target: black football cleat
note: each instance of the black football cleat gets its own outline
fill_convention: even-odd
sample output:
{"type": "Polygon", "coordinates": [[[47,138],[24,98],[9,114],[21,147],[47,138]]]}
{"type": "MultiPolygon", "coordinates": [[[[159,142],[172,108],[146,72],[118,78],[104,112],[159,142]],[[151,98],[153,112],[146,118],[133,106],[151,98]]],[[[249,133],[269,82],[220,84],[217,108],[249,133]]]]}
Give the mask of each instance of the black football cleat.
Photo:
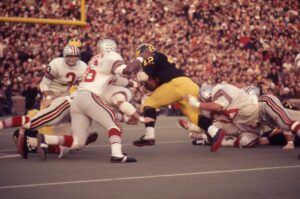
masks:
{"type": "Polygon", "coordinates": [[[111,163],[132,163],[137,162],[137,159],[136,159],[132,157],[128,157],[127,154],[123,154],[123,157],[119,157],[111,156],[111,163]]]}
{"type": "Polygon", "coordinates": [[[192,144],[195,145],[206,145],[207,144],[205,140],[203,139],[194,139],[193,141],[192,139],[192,144]]]}
{"type": "Polygon", "coordinates": [[[224,138],[225,134],[225,133],[221,128],[217,133],[212,139],[212,141],[211,152],[215,152],[221,147],[223,138],[224,138]]]}
{"type": "Polygon", "coordinates": [[[86,141],[85,145],[88,145],[94,142],[98,139],[98,134],[95,132],[91,133],[90,133],[86,141]]]}
{"type": "Polygon", "coordinates": [[[16,143],[17,149],[18,152],[23,159],[28,159],[28,153],[29,149],[28,151],[27,141],[27,137],[25,133],[24,134],[20,134],[18,135],[16,143]]]}
{"type": "Polygon", "coordinates": [[[47,158],[48,144],[46,144],[44,135],[43,134],[39,134],[37,135],[38,145],[38,153],[40,154],[41,158],[41,160],[46,160],[47,158]]]}
{"type": "Polygon", "coordinates": [[[145,135],[143,135],[140,139],[133,141],[133,145],[136,146],[142,147],[143,146],[151,146],[155,144],[155,139],[144,139],[145,135]]]}

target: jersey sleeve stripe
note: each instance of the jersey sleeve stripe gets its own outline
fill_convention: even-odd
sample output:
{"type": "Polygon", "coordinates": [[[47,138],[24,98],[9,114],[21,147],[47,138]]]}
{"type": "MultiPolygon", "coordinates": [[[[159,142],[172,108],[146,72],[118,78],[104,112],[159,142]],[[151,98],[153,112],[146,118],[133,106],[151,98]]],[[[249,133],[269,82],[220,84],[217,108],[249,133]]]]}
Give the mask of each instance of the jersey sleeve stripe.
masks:
{"type": "Polygon", "coordinates": [[[125,62],[121,60],[118,60],[114,62],[112,66],[111,72],[114,74],[116,69],[120,66],[124,64],[125,64],[125,62]]]}

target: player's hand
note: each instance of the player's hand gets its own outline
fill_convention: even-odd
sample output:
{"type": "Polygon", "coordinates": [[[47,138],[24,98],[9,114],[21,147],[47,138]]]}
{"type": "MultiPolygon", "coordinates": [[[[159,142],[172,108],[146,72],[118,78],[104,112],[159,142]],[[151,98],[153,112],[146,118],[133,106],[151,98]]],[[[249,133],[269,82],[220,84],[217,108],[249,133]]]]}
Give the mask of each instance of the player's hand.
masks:
{"type": "Polygon", "coordinates": [[[187,100],[189,104],[195,107],[199,108],[200,104],[200,103],[196,97],[191,95],[189,95],[188,97],[187,95],[187,100]]]}
{"type": "Polygon", "coordinates": [[[156,121],[152,118],[148,117],[140,117],[139,121],[142,123],[145,123],[154,122],[156,121]]]}
{"type": "Polygon", "coordinates": [[[47,99],[43,100],[41,103],[41,106],[43,109],[49,107],[53,100],[45,100],[47,99]]]}

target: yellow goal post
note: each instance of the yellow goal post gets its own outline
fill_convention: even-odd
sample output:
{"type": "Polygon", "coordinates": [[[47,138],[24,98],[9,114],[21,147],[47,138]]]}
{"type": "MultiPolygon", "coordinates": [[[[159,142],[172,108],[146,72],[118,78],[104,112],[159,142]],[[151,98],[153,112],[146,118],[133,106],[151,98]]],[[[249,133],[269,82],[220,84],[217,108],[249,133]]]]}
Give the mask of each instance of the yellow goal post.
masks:
{"type": "Polygon", "coordinates": [[[80,20],[68,20],[54,19],[50,19],[32,18],[14,17],[0,17],[0,22],[11,22],[30,23],[38,23],[47,24],[66,25],[75,25],[82,26],[86,25],[85,6],[85,0],[79,0],[81,1],[80,5],[80,9],[81,13],[80,20]]]}

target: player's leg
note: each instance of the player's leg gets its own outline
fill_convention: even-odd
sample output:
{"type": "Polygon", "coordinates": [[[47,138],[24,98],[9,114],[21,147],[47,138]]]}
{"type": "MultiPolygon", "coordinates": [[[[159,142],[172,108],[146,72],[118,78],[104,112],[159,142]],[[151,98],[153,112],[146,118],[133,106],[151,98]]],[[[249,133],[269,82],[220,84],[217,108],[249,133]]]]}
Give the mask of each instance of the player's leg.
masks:
{"type": "Polygon", "coordinates": [[[109,140],[111,144],[111,162],[114,163],[130,162],[134,162],[138,161],[133,157],[129,157],[125,154],[122,151],[121,139],[122,133],[121,128],[115,116],[113,111],[103,102],[101,98],[94,94],[89,93],[85,93],[85,95],[79,97],[84,97],[84,100],[85,99],[89,98],[89,103],[84,107],[85,113],[90,118],[94,120],[104,128],[106,129],[108,134],[109,140]]]}
{"type": "Polygon", "coordinates": [[[40,111],[35,115],[31,118],[30,122],[24,125],[25,128],[33,130],[38,129],[45,126],[55,125],[63,121],[70,121],[70,101],[64,97],[59,97],[54,100],[49,107],[40,111]]]}
{"type": "Polygon", "coordinates": [[[161,107],[164,106],[171,104],[178,101],[182,99],[182,96],[174,89],[173,85],[169,82],[164,84],[160,86],[155,90],[153,92],[149,97],[144,100],[143,107],[144,117],[152,118],[155,121],[145,123],[145,134],[139,139],[134,141],[132,145],[139,146],[147,146],[154,145],[155,143],[155,123],[157,115],[156,110],[161,107]]]}
{"type": "Polygon", "coordinates": [[[260,107],[261,110],[266,116],[271,118],[282,130],[286,131],[290,131],[295,134],[297,133],[300,134],[300,122],[295,119],[297,118],[293,118],[287,109],[285,109],[277,97],[270,95],[262,95],[259,100],[261,104],[260,107]]]}

